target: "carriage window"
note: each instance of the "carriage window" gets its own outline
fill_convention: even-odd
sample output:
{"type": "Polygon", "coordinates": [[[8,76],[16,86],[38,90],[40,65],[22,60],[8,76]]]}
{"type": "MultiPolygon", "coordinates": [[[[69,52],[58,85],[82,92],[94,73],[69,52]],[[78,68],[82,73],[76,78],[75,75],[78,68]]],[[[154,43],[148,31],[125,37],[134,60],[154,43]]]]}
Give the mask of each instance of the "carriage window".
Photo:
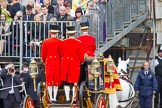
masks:
{"type": "Polygon", "coordinates": [[[97,63],[92,63],[94,64],[88,63],[88,88],[93,90],[96,89],[103,89],[103,75],[104,71],[103,73],[103,67],[102,63],[99,63],[99,66],[96,68],[93,67],[93,65],[97,65],[97,63]],[[96,87],[95,85],[96,83],[96,87]]]}

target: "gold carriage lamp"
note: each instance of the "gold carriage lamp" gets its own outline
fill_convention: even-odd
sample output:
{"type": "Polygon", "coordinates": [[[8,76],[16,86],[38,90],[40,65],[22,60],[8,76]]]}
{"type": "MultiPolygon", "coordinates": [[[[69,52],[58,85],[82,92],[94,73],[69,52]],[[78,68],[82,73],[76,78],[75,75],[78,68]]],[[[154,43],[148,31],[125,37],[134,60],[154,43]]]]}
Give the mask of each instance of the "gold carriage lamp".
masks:
{"type": "Polygon", "coordinates": [[[112,88],[113,79],[113,75],[115,71],[114,72],[113,65],[113,60],[110,54],[108,59],[107,66],[107,72],[110,76],[110,88],[112,88]]]}
{"type": "Polygon", "coordinates": [[[100,73],[97,71],[97,68],[101,67],[100,66],[100,65],[99,61],[95,58],[92,62],[91,66],[93,77],[94,75],[94,90],[97,90],[97,78],[98,78],[100,73]]]}
{"type": "Polygon", "coordinates": [[[29,70],[30,75],[33,80],[34,86],[34,91],[36,91],[36,78],[38,74],[38,66],[37,62],[33,59],[32,59],[29,65],[29,68],[30,72],[29,70]]]}

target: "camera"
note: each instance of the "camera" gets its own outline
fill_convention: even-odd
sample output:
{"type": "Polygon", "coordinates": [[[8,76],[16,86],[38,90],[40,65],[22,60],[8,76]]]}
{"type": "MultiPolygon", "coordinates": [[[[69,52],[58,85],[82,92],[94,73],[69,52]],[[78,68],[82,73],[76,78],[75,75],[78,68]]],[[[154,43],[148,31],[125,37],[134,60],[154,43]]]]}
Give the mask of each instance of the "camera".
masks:
{"type": "Polygon", "coordinates": [[[21,17],[17,17],[17,20],[21,20],[21,17]]]}
{"type": "Polygon", "coordinates": [[[12,73],[15,71],[13,68],[9,68],[8,71],[12,73]]]}

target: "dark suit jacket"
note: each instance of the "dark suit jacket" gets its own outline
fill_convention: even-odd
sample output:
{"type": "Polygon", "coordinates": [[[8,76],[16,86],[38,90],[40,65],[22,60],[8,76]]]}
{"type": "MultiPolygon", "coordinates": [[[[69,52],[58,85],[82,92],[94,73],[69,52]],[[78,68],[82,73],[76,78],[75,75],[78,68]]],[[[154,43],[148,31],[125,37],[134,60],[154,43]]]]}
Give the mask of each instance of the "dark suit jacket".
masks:
{"type": "Polygon", "coordinates": [[[20,4],[18,3],[14,4],[16,5],[10,6],[12,5],[7,5],[7,9],[11,14],[11,16],[14,20],[14,16],[16,15],[16,12],[20,10],[20,4]]]}
{"type": "MultiPolygon", "coordinates": [[[[23,21],[34,21],[34,16],[36,15],[32,14],[30,16],[24,15],[23,16],[23,21]],[[28,17],[28,18],[27,19],[27,17],[28,17]]],[[[31,26],[33,22],[28,22],[27,25],[27,31],[30,31],[31,28],[32,30],[31,26]]],[[[26,22],[25,23],[26,25],[26,22]]]]}
{"type": "Polygon", "coordinates": [[[34,21],[34,16],[36,15],[32,14],[30,16],[29,15],[27,20],[27,15],[23,15],[23,20],[26,21],[34,21]]]}
{"type": "MultiPolygon", "coordinates": [[[[50,22],[44,24],[44,30],[43,28],[44,32],[44,35],[45,39],[48,38],[48,33],[50,26],[50,22]]],[[[51,18],[55,16],[54,15],[49,13],[48,13],[46,17],[46,21],[50,21],[51,18]]],[[[41,17],[41,19],[45,20],[43,18],[43,14],[41,17]]]]}
{"type": "MultiPolygon", "coordinates": [[[[34,29],[32,27],[33,22],[24,22],[23,26],[24,25],[24,29],[25,29],[25,27],[27,27],[27,34],[25,34],[25,32],[24,32],[24,34],[23,34],[24,36],[27,35],[27,43],[30,42],[32,39],[29,38],[32,36],[32,29],[34,29]]],[[[35,15],[34,14],[31,14],[30,16],[28,16],[28,18],[27,18],[27,15],[23,15],[23,21],[34,21],[34,17],[35,15]]],[[[24,30],[24,31],[26,31],[24,30]]]]}
{"type": "MultiPolygon", "coordinates": [[[[11,75],[7,75],[7,70],[6,69],[2,69],[1,75],[0,75],[3,81],[3,85],[4,87],[3,88],[7,87],[11,87],[12,85],[12,76],[11,75]]],[[[21,97],[19,92],[21,87],[15,87],[14,90],[14,92],[17,102],[21,102],[21,97]]],[[[0,93],[0,98],[5,99],[7,99],[10,89],[5,89],[7,90],[2,90],[0,93]]],[[[13,86],[20,85],[21,83],[20,79],[18,75],[15,75],[13,78],[13,86]]]]}
{"type": "MultiPolygon", "coordinates": [[[[37,100],[37,91],[34,91],[34,85],[33,80],[30,75],[29,72],[27,73],[21,73],[20,77],[21,76],[22,79],[23,77],[23,81],[24,80],[27,93],[32,99],[33,100],[37,100]]],[[[38,84],[40,82],[42,77],[41,73],[39,73],[36,79],[36,88],[38,84]]]]}
{"type": "MultiPolygon", "coordinates": [[[[55,16],[54,15],[50,13],[48,13],[46,19],[46,21],[50,21],[51,18],[55,16]]],[[[42,18],[43,20],[43,15],[41,16],[42,18]]]]}
{"type": "Polygon", "coordinates": [[[44,24],[41,22],[37,23],[38,24],[34,23],[32,25],[32,39],[34,39],[45,40],[43,39],[44,35],[44,29],[43,31],[44,27],[44,24]]]}

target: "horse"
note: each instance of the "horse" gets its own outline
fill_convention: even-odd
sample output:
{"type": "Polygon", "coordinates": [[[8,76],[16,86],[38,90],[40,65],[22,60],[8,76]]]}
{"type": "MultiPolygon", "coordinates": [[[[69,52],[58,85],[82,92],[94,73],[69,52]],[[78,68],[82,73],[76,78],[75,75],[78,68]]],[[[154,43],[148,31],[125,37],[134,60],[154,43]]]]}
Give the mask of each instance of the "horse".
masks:
{"type": "Polygon", "coordinates": [[[118,61],[118,67],[116,68],[119,76],[119,80],[122,87],[122,91],[117,91],[116,94],[109,94],[109,102],[110,108],[117,108],[115,107],[119,108],[117,107],[122,108],[131,108],[132,102],[133,104],[133,99],[135,95],[135,91],[133,86],[130,80],[127,75],[128,74],[127,71],[127,67],[129,66],[127,66],[129,62],[129,59],[125,60],[127,61],[121,60],[121,58],[119,58],[118,61]],[[111,104],[112,103],[114,104],[111,104]]]}

